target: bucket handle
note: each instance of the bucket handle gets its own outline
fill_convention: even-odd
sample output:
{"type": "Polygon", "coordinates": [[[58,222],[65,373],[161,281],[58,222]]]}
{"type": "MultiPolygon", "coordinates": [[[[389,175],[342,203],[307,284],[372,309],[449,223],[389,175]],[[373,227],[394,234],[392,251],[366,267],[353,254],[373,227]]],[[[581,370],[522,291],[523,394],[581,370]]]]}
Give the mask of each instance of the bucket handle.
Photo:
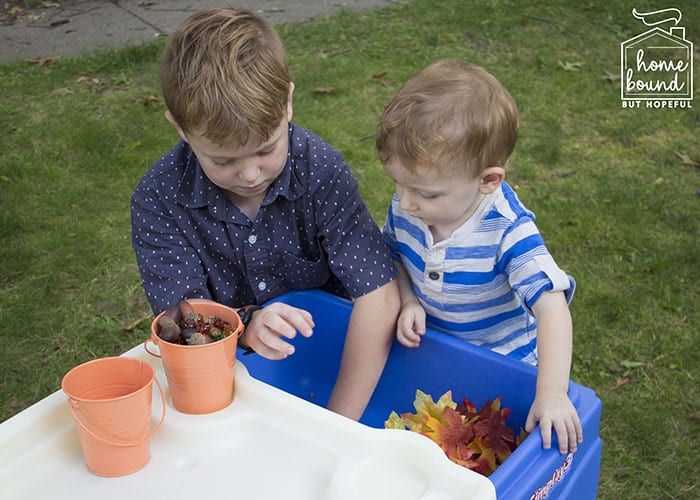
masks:
{"type": "Polygon", "coordinates": [[[156,344],[149,338],[144,341],[143,346],[147,353],[153,356],[158,358],[162,358],[163,357],[159,354],[153,351],[149,350],[148,345],[149,342],[152,342],[155,346],[156,344]]]}
{"type": "Polygon", "coordinates": [[[107,444],[114,446],[124,447],[137,445],[147,441],[159,431],[165,419],[166,405],[165,394],[160,384],[154,375],[153,381],[155,382],[161,396],[162,408],[162,412],[160,420],[156,426],[144,440],[134,443],[121,443],[113,442],[95,434],[82,423],[75,411],[74,407],[77,406],[77,401],[72,398],[69,399],[71,413],[73,414],[75,420],[81,428],[94,438],[107,444]]]}

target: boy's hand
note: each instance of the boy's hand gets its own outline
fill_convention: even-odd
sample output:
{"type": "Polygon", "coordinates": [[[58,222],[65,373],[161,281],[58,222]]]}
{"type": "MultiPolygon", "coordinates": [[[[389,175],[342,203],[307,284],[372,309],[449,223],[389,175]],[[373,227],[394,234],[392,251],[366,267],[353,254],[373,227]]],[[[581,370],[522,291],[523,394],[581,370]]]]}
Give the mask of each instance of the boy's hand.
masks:
{"type": "Polygon", "coordinates": [[[576,452],[578,443],[583,442],[583,432],[577,412],[573,405],[565,394],[552,393],[548,394],[537,394],[536,398],[531,407],[526,421],[525,430],[531,432],[539,424],[544,449],[549,449],[551,445],[552,427],[556,431],[560,454],[572,453],[576,452]]]}
{"type": "Polygon", "coordinates": [[[411,348],[419,346],[422,337],[425,333],[426,316],[423,307],[419,304],[415,302],[407,302],[402,304],[401,309],[397,323],[397,339],[403,346],[411,348]]]}
{"type": "Polygon", "coordinates": [[[298,332],[307,337],[312,336],[314,324],[311,314],[307,311],[290,306],[286,304],[277,302],[266,306],[253,314],[251,321],[241,337],[242,343],[253,349],[260,355],[268,359],[282,359],[294,353],[294,346],[284,341],[282,337],[290,339],[294,338],[298,332]]]}

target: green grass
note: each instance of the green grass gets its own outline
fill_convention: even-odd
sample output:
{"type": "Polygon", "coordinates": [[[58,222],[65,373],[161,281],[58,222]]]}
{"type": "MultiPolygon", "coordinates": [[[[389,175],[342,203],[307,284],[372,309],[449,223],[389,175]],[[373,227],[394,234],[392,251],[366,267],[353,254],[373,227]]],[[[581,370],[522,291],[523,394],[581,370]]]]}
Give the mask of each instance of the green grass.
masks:
{"type": "MultiPolygon", "coordinates": [[[[572,307],[576,334],[572,379],[596,390],[603,402],[601,433],[604,442],[599,498],[690,498],[699,495],[696,470],[700,434],[698,273],[700,248],[699,168],[682,163],[677,152],[700,158],[698,103],[692,110],[621,109],[618,84],[601,77],[619,72],[619,43],[647,29],[630,12],[661,8],[651,2],[584,2],[573,8],[569,2],[448,1],[426,0],[364,13],[345,12],[333,17],[277,27],[287,46],[295,84],[295,122],[317,132],[343,152],[361,181],[362,191],[376,220],[381,223],[392,191],[373,150],[373,138],[383,106],[411,74],[439,58],[458,57],[487,67],[509,88],[521,110],[521,135],[507,178],[538,217],[539,226],[559,264],[578,279],[578,291],[572,307]],[[320,87],[333,87],[333,93],[315,92],[320,87]]],[[[94,357],[118,354],[147,338],[151,314],[143,296],[131,246],[128,207],[131,191],[150,164],[173,145],[177,136],[165,119],[155,71],[162,39],[147,45],[59,60],[39,68],[25,63],[0,66],[0,321],[1,356],[0,419],[6,419],[59,388],[61,376],[72,366],[94,357]]],[[[687,39],[700,43],[700,11],[688,0],[673,5],[682,10],[687,39]]]]}

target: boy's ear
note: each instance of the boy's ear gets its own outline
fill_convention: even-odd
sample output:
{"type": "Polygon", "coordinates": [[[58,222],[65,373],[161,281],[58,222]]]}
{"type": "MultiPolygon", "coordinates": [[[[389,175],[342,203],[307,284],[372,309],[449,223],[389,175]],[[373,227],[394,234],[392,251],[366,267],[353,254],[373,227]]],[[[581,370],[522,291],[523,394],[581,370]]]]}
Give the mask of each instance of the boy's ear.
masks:
{"type": "Polygon", "coordinates": [[[178,133],[181,138],[187,143],[187,139],[182,129],[179,125],[175,120],[173,116],[169,110],[166,110],[165,115],[166,119],[174,126],[178,133]]]}
{"type": "Polygon", "coordinates": [[[480,177],[480,184],[479,189],[480,193],[485,195],[490,194],[497,190],[505,178],[505,169],[501,167],[487,167],[482,173],[480,177]]]}
{"type": "Polygon", "coordinates": [[[289,86],[289,90],[287,108],[287,121],[292,121],[293,113],[293,94],[295,87],[294,83],[290,82],[289,86]]]}

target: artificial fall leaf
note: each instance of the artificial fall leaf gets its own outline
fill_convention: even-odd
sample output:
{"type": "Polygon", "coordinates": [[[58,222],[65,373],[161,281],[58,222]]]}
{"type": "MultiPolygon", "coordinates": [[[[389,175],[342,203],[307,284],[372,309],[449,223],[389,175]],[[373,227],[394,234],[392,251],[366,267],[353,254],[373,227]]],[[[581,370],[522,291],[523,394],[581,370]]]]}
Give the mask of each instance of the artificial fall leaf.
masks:
{"type": "Polygon", "coordinates": [[[469,448],[473,451],[474,455],[479,459],[474,461],[477,462],[479,468],[483,471],[482,474],[487,475],[495,471],[500,462],[497,461],[496,452],[487,445],[481,437],[476,436],[473,441],[469,443],[469,448]]]}
{"type": "Polygon", "coordinates": [[[483,451],[493,454],[493,459],[489,458],[489,463],[501,464],[510,454],[515,447],[515,432],[510,428],[504,424],[510,413],[510,409],[507,408],[502,410],[500,406],[501,400],[500,396],[492,402],[490,400],[481,408],[479,420],[474,425],[476,436],[476,441],[483,445],[483,451]]]}
{"type": "Polygon", "coordinates": [[[464,416],[469,419],[473,419],[473,418],[478,416],[477,406],[473,403],[467,398],[465,397],[462,402],[458,407],[457,405],[457,411],[464,416]]]}
{"type": "Polygon", "coordinates": [[[392,411],[388,419],[385,421],[384,426],[387,429],[396,429],[405,430],[406,426],[402,418],[394,411],[392,411]]]}
{"type": "Polygon", "coordinates": [[[529,433],[525,429],[521,427],[518,435],[515,442],[515,447],[519,446],[529,435],[529,433]]]}
{"type": "Polygon", "coordinates": [[[424,413],[437,418],[443,417],[442,416],[446,407],[455,409],[457,405],[452,399],[452,395],[451,391],[448,391],[439,398],[437,402],[433,402],[432,396],[417,389],[416,394],[416,398],[414,402],[414,407],[419,414],[424,413]]]}
{"type": "Polygon", "coordinates": [[[470,459],[474,453],[468,448],[468,444],[475,438],[473,424],[465,419],[454,409],[449,407],[445,407],[441,420],[433,417],[427,417],[426,422],[426,427],[430,430],[424,433],[424,434],[438,444],[449,458],[454,461],[465,461],[470,459]]]}
{"type": "Polygon", "coordinates": [[[428,418],[441,419],[446,407],[456,408],[456,404],[452,399],[451,391],[447,392],[440,397],[437,402],[433,401],[432,396],[417,389],[414,402],[415,414],[406,413],[401,415],[408,429],[416,432],[423,433],[428,418]]]}

